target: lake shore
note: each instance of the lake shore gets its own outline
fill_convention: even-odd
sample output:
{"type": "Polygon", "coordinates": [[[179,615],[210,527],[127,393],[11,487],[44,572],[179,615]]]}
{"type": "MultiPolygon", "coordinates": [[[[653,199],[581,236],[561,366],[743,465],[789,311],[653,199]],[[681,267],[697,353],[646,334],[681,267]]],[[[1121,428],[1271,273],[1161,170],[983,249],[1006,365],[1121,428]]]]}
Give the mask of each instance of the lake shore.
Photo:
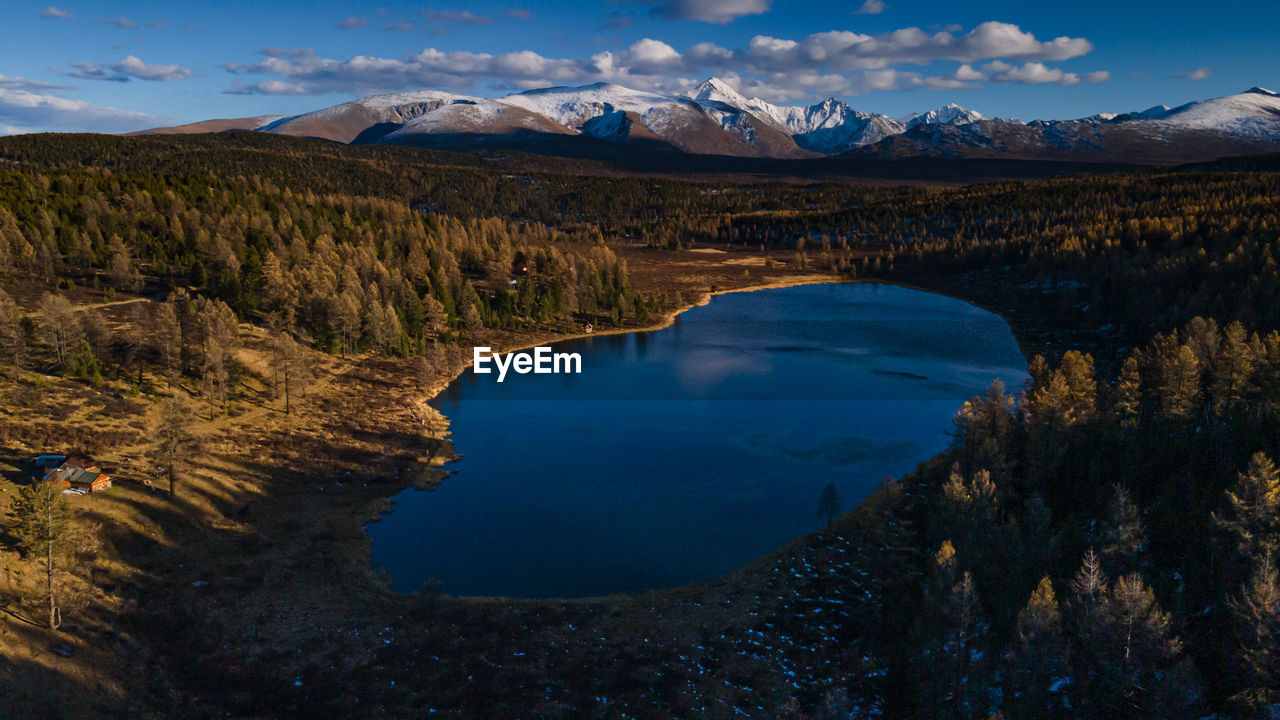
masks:
{"type": "MultiPolygon", "coordinates": [[[[694,308],[707,305],[714,296],[819,284],[830,284],[854,282],[836,275],[806,275],[779,278],[768,282],[704,291],[692,302],[687,302],[666,312],[659,321],[644,326],[609,328],[588,332],[543,334],[535,339],[522,338],[518,341],[503,344],[494,348],[493,352],[502,354],[521,351],[544,345],[583,338],[623,334],[656,332],[672,326],[679,315],[694,308]]],[[[428,399],[434,399],[472,366],[472,358],[468,355],[461,367],[449,370],[444,377],[438,379],[428,386],[425,394],[428,399]]]]}
{"type": "MultiPolygon", "coordinates": [[[[552,347],[583,354],[592,376],[547,389],[468,375],[431,405],[448,416],[455,441],[467,460],[448,467],[459,471],[437,497],[409,491],[395,498],[400,508],[370,529],[374,566],[390,572],[396,592],[412,591],[434,571],[446,591],[464,596],[572,597],[641,590],[711,580],[815,529],[804,522],[812,477],[837,467],[839,492],[852,505],[860,504],[879,478],[903,475],[946,446],[945,434],[957,406],[984,391],[993,376],[1020,386],[1026,366],[1005,322],[962,300],[890,284],[852,282],[799,285],[748,298],[746,285],[737,299],[708,303],[709,296],[694,297],[691,306],[711,305],[671,330],[652,335],[552,347]],[[550,555],[571,557],[586,545],[542,535],[546,518],[558,517],[561,488],[589,483],[606,499],[595,510],[563,524],[571,530],[589,526],[596,537],[611,537],[611,524],[591,524],[634,488],[677,476],[689,479],[681,490],[696,498],[704,482],[754,488],[737,501],[755,504],[748,513],[769,520],[757,529],[755,541],[709,523],[707,537],[732,538],[716,561],[672,572],[682,565],[671,558],[652,566],[640,557],[660,556],[668,546],[640,531],[609,540],[628,553],[635,577],[668,577],[660,583],[638,579],[609,579],[609,561],[578,579],[531,556],[500,576],[519,576],[515,568],[535,568],[536,581],[504,582],[457,558],[482,557],[487,544],[504,540],[473,540],[467,529],[484,521],[469,515],[475,507],[510,507],[511,524],[529,523],[522,536],[537,547],[560,547],[550,555]],[[704,415],[692,422],[680,403],[623,412],[571,405],[577,398],[602,398],[623,387],[629,399],[702,397],[702,377],[671,373],[684,366],[681,347],[712,367],[737,367],[749,351],[758,372],[733,371],[706,384],[721,399],[755,399],[757,390],[775,398],[865,401],[869,396],[890,403],[936,400],[932,410],[902,410],[913,421],[896,425],[896,404],[804,425],[824,412],[815,406],[798,412],[752,405],[709,422],[721,431],[698,441],[700,451],[685,455],[680,438],[697,436],[704,415]],[[740,424],[760,411],[780,413],[778,433],[744,451],[727,441],[771,424],[763,417],[740,424]],[[629,437],[666,437],[661,455],[638,455],[598,429],[607,427],[629,437]],[[838,442],[845,453],[835,461],[770,449],[838,442]],[[501,441],[488,435],[506,422],[508,412],[525,399],[552,400],[520,413],[524,419],[505,428],[501,441]],[[546,512],[537,520],[518,509],[545,504],[546,512]],[[626,546],[638,536],[651,551],[639,554],[626,546]],[[418,542],[424,549],[408,555],[396,549],[418,542]],[[801,341],[812,354],[785,353],[801,341]],[[610,468],[596,480],[587,468],[610,468]],[[879,368],[910,370],[922,374],[891,373],[879,368]],[[487,401],[468,409],[467,397],[487,401]],[[434,550],[454,541],[445,555],[434,550]]],[[[678,528],[696,522],[678,510],[647,506],[643,497],[623,502],[643,518],[681,518],[678,528]]],[[[698,537],[675,541],[678,547],[698,547],[698,537]]],[[[715,497],[694,503],[714,507],[715,497]]],[[[654,324],[670,328],[671,316],[654,324]]]]}

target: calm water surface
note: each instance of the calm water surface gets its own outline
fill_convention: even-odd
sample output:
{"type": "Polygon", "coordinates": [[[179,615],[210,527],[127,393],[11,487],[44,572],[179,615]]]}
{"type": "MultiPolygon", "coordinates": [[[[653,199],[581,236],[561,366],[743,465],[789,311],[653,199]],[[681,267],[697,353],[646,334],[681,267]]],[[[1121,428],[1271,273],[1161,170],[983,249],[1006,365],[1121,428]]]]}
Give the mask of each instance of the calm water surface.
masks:
{"type": "Polygon", "coordinates": [[[952,416],[961,404],[999,378],[1015,390],[1026,380],[1026,364],[1005,321],[986,311],[944,296],[887,285],[832,284],[723,295],[680,316],[677,325],[656,332],[594,337],[557,343],[554,350],[582,354],[582,375],[508,375],[505,382],[467,371],[432,403],[451,419],[454,445],[463,458],[450,466],[455,472],[434,491],[402,491],[392,512],[369,527],[375,564],[388,570],[399,591],[415,590],[435,576],[446,594],[527,597],[571,597],[635,591],[716,578],[824,524],[816,509],[823,486],[834,481],[846,509],[860,502],[890,474],[902,475],[946,447],[952,416]]]}

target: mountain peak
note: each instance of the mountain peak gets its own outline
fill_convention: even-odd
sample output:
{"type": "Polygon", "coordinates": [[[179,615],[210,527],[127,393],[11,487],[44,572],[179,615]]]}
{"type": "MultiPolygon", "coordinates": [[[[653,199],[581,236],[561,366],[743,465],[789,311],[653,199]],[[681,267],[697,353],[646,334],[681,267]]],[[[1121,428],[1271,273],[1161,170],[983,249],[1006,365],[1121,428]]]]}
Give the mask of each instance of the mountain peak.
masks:
{"type": "Polygon", "coordinates": [[[1280,97],[1280,94],[1258,86],[1254,86],[1242,94],[1257,94],[1275,97],[1280,97]]]}
{"type": "Polygon", "coordinates": [[[909,117],[906,122],[909,129],[922,125],[936,124],[953,125],[968,125],[986,119],[983,115],[975,111],[969,110],[955,103],[950,103],[942,107],[917,116],[909,117]]]}
{"type": "Polygon", "coordinates": [[[685,94],[692,99],[700,101],[718,101],[735,107],[744,108],[748,100],[726,82],[716,77],[710,77],[693,90],[685,94]]]}

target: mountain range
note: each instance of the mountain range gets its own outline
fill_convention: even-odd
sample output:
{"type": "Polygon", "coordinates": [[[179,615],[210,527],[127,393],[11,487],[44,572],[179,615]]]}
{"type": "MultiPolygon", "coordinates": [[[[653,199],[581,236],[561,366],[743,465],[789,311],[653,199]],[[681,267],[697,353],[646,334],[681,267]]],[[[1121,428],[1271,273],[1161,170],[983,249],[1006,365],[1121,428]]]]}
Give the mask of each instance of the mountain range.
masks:
{"type": "Polygon", "coordinates": [[[513,147],[555,154],[582,143],[605,143],[684,154],[786,159],[837,156],[885,159],[935,157],[1169,164],[1280,150],[1280,94],[1257,87],[1238,94],[1180,105],[1076,119],[1023,121],[989,118],[954,104],[903,118],[859,111],[835,97],[809,106],[781,106],[741,95],[723,80],[711,78],[682,94],[664,94],[635,90],[609,83],[530,90],[494,99],[431,90],[372,96],[298,115],[214,120],[146,131],[142,134],[247,130],[359,144],[388,144],[444,148],[513,147]]]}

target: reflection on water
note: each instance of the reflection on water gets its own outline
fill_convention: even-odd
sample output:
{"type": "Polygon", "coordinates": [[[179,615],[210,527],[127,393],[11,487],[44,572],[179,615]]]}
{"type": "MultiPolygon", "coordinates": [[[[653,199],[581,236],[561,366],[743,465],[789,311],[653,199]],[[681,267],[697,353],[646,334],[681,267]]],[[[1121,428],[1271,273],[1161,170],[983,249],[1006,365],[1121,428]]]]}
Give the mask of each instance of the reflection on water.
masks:
{"type": "Polygon", "coordinates": [[[1015,389],[1025,380],[1025,363],[1007,326],[1000,318],[955,299],[893,286],[854,284],[809,286],[721,296],[682,315],[675,326],[652,333],[590,337],[556,344],[556,351],[582,353],[583,374],[507,376],[464,374],[432,402],[451,419],[455,448],[463,455],[452,476],[432,492],[405,490],[391,513],[369,527],[375,564],[390,571],[396,589],[408,592],[434,576],[450,594],[560,597],[627,592],[715,578],[823,524],[816,512],[819,493],[833,481],[847,506],[861,500],[889,474],[901,475],[946,446],[953,412],[997,377],[1015,389]]]}

